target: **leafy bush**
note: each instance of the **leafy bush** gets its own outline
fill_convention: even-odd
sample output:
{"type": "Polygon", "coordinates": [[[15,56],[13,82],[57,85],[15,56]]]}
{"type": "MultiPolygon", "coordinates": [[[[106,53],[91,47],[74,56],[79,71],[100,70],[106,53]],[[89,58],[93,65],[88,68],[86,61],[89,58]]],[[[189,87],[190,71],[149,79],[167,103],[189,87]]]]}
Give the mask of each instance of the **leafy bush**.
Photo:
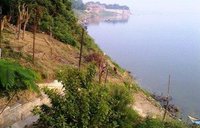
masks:
{"type": "MultiPolygon", "coordinates": [[[[165,128],[188,128],[187,125],[180,121],[173,121],[169,122],[165,122],[164,125],[165,123],[165,128]]],[[[194,128],[195,128],[195,127],[194,126],[194,128]]]]}
{"type": "Polygon", "coordinates": [[[76,41],[72,35],[71,35],[69,26],[68,25],[65,21],[64,17],[60,16],[59,16],[55,18],[54,26],[53,28],[53,32],[54,36],[60,40],[61,41],[65,43],[67,43],[73,46],[76,46],[77,45],[76,41]]]}
{"type": "Polygon", "coordinates": [[[110,128],[187,128],[182,122],[163,122],[158,119],[153,119],[149,118],[143,119],[132,109],[131,104],[133,101],[131,93],[133,93],[131,89],[123,85],[107,85],[102,86],[94,81],[95,73],[95,68],[93,64],[86,69],[88,70],[80,71],[75,68],[68,68],[64,69],[58,73],[58,80],[63,83],[64,88],[64,92],[60,93],[55,90],[44,89],[46,94],[48,95],[51,101],[51,106],[43,105],[34,109],[33,113],[40,116],[38,122],[33,126],[39,128],[48,128],[52,127],[57,128],[65,128],[63,127],[72,128],[103,128],[101,127],[110,128]]]}
{"type": "Polygon", "coordinates": [[[188,128],[183,122],[177,121],[173,120],[175,121],[165,122],[164,122],[159,119],[146,118],[144,121],[140,122],[140,124],[136,127],[139,128],[188,128]]]}
{"type": "Polygon", "coordinates": [[[105,62],[105,59],[103,55],[99,53],[92,53],[86,56],[85,57],[85,61],[88,62],[94,62],[98,65],[100,63],[102,63],[100,62],[104,60],[105,62]]]}
{"type": "Polygon", "coordinates": [[[73,0],[72,3],[72,8],[75,9],[80,10],[84,10],[86,8],[82,0],[73,0]]]}
{"type": "Polygon", "coordinates": [[[27,69],[21,66],[15,62],[13,62],[1,59],[0,62],[0,91],[3,92],[10,92],[20,90],[29,89],[33,91],[39,91],[38,87],[35,83],[35,81],[39,79],[38,75],[36,73],[29,69],[27,69]]]}
{"type": "Polygon", "coordinates": [[[46,127],[44,128],[50,127],[59,128],[64,127],[77,128],[75,127],[82,128],[92,128],[97,127],[115,128],[119,127],[120,128],[131,128],[138,119],[138,115],[133,111],[129,105],[132,101],[131,97],[130,92],[126,87],[121,85],[101,86],[99,84],[95,83],[93,79],[95,75],[95,70],[94,66],[89,66],[86,71],[80,71],[75,68],[68,68],[63,70],[58,74],[58,78],[62,83],[64,87],[64,94],[60,94],[56,91],[45,89],[46,94],[48,95],[51,100],[51,107],[47,106],[48,105],[43,105],[34,109],[34,113],[40,116],[38,123],[34,126],[39,127],[46,127]]]}
{"type": "Polygon", "coordinates": [[[102,52],[100,48],[99,47],[92,38],[88,35],[87,34],[84,38],[86,43],[85,46],[88,50],[99,51],[101,51],[102,52]]]}
{"type": "Polygon", "coordinates": [[[155,119],[148,118],[146,119],[144,120],[146,121],[141,122],[141,124],[136,127],[140,128],[165,128],[163,123],[159,120],[155,119]]]}

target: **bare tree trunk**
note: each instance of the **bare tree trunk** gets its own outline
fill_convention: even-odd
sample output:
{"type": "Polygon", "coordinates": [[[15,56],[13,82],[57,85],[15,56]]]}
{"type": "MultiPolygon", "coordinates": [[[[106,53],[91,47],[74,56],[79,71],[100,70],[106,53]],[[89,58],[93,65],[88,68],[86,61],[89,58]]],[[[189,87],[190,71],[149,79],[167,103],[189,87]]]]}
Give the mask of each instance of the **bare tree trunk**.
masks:
{"type": "Polygon", "coordinates": [[[34,22],[33,35],[33,52],[32,61],[34,65],[35,61],[35,44],[36,34],[37,29],[37,25],[36,21],[37,23],[36,18],[34,22]]]}
{"type": "MultiPolygon", "coordinates": [[[[16,38],[19,40],[20,35],[21,23],[20,24],[21,20],[20,22],[21,18],[21,14],[19,14],[16,27],[16,38]]],[[[20,12],[19,11],[19,13],[20,13],[20,12]]]]}
{"type": "Polygon", "coordinates": [[[17,26],[16,30],[17,36],[18,41],[20,38],[21,29],[22,23],[24,19],[23,20],[24,11],[25,7],[24,9],[25,4],[23,4],[21,9],[21,5],[18,6],[18,11],[19,15],[18,18],[17,23],[16,27],[17,26]]]}
{"type": "Polygon", "coordinates": [[[19,22],[19,15],[18,17],[16,27],[16,39],[18,36],[18,32],[19,24],[20,20],[19,22]]]}
{"type": "Polygon", "coordinates": [[[102,65],[100,61],[99,63],[99,84],[101,84],[102,72],[102,65]]]}
{"type": "Polygon", "coordinates": [[[105,70],[103,66],[102,68],[102,65],[100,65],[99,72],[99,84],[103,83],[102,82],[102,78],[104,74],[105,70]]]}
{"type": "Polygon", "coordinates": [[[8,22],[9,24],[12,18],[11,16],[8,16],[7,21],[8,19],[8,22]]]}
{"type": "Polygon", "coordinates": [[[107,83],[108,71],[108,64],[106,70],[105,83],[107,83]]]}
{"type": "Polygon", "coordinates": [[[39,7],[36,7],[34,11],[35,13],[34,21],[33,30],[33,54],[32,58],[33,56],[32,61],[34,65],[35,63],[35,47],[36,33],[38,28],[38,24],[41,17],[40,13],[41,15],[42,11],[42,9],[41,11],[39,7]]]}
{"type": "Polygon", "coordinates": [[[4,16],[1,20],[1,32],[4,28],[6,20],[5,22],[6,19],[6,16],[4,16]]]}
{"type": "Polygon", "coordinates": [[[25,36],[25,32],[28,21],[29,20],[26,20],[23,27],[23,34],[22,38],[24,41],[25,36]]]}
{"type": "Polygon", "coordinates": [[[25,32],[27,24],[30,18],[31,13],[29,13],[29,10],[27,6],[24,13],[25,20],[24,18],[25,22],[24,20],[23,33],[22,39],[26,38],[25,37],[25,32]]]}
{"type": "Polygon", "coordinates": [[[0,47],[1,49],[2,41],[2,19],[0,19],[0,47]]]}

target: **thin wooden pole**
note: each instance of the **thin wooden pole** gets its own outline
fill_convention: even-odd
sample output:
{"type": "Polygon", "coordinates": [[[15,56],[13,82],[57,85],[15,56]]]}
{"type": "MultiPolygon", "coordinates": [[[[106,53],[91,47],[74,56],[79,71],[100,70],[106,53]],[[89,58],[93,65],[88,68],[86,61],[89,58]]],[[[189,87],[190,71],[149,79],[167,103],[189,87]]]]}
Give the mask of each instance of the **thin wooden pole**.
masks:
{"type": "MultiPolygon", "coordinates": [[[[2,19],[0,19],[0,60],[2,57],[2,19]]],[[[0,16],[0,18],[1,18],[1,17],[0,16]]]]}
{"type": "Polygon", "coordinates": [[[34,23],[33,34],[33,54],[32,59],[33,65],[35,62],[35,41],[36,37],[37,25],[36,21],[37,22],[36,18],[35,17],[34,21],[35,19],[34,23]]]}
{"type": "Polygon", "coordinates": [[[3,48],[1,47],[2,43],[2,19],[0,19],[0,48],[3,48]]]}
{"type": "Polygon", "coordinates": [[[168,85],[168,91],[167,94],[169,98],[170,88],[171,80],[171,76],[169,74],[168,85]]]}
{"type": "Polygon", "coordinates": [[[85,31],[83,27],[82,29],[81,42],[80,52],[79,61],[79,71],[81,67],[82,55],[83,50],[83,46],[84,40],[83,42],[84,38],[84,35],[85,31]]]}
{"type": "Polygon", "coordinates": [[[17,93],[16,91],[15,91],[11,98],[9,100],[6,104],[5,106],[0,113],[0,115],[3,113],[11,101],[12,101],[14,97],[17,93]]]}
{"type": "MultiPolygon", "coordinates": [[[[106,68],[105,85],[107,83],[107,78],[108,78],[108,67],[106,68]]],[[[108,66],[108,65],[107,65],[108,66]]]]}
{"type": "Polygon", "coordinates": [[[168,84],[167,97],[167,101],[166,105],[165,110],[162,121],[164,121],[166,117],[167,112],[169,104],[169,96],[170,88],[171,80],[171,76],[169,74],[168,84]]]}

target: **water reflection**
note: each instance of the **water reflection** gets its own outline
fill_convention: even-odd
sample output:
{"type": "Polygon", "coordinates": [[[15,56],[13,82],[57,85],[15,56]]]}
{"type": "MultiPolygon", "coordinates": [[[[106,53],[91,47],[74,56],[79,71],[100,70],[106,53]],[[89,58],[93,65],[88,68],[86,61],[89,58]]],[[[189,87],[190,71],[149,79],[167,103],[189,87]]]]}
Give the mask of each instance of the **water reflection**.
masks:
{"type": "Polygon", "coordinates": [[[109,16],[101,16],[97,15],[99,16],[95,15],[93,15],[87,19],[87,22],[91,25],[98,25],[102,22],[113,24],[117,24],[120,23],[121,24],[122,23],[123,24],[128,22],[129,20],[129,15],[123,15],[109,16]]]}
{"type": "Polygon", "coordinates": [[[88,28],[89,33],[103,50],[109,56],[123,67],[132,72],[137,79],[141,86],[149,91],[153,92],[166,94],[168,75],[171,74],[171,81],[170,94],[173,98],[172,103],[177,105],[184,115],[191,115],[198,118],[200,114],[200,99],[199,101],[200,93],[199,94],[200,86],[200,18],[200,14],[175,14],[155,14],[141,15],[134,14],[134,16],[130,16],[128,23],[124,24],[113,25],[105,23],[98,25],[92,25],[88,28]]]}

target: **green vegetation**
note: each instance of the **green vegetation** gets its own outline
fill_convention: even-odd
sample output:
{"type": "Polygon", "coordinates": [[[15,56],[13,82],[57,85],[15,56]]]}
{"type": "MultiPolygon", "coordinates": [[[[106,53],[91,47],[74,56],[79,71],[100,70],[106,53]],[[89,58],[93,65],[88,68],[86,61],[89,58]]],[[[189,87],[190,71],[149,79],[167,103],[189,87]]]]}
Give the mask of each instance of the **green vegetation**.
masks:
{"type": "Polygon", "coordinates": [[[122,85],[106,85],[102,86],[97,83],[94,78],[95,74],[94,65],[90,65],[87,70],[81,71],[75,68],[68,68],[64,69],[58,73],[58,78],[60,82],[64,85],[64,94],[61,94],[55,90],[44,89],[46,93],[51,100],[51,106],[43,105],[34,109],[34,113],[40,116],[39,121],[33,127],[46,128],[51,127],[58,128],[62,128],[66,127],[73,128],[100,128],[104,127],[109,128],[187,128],[182,122],[163,122],[157,119],[147,118],[143,120],[131,107],[130,105],[133,101],[132,93],[133,93],[132,89],[126,86],[122,85]]]}
{"type": "MultiPolygon", "coordinates": [[[[80,42],[82,27],[78,22],[78,19],[74,16],[74,12],[72,10],[72,5],[71,0],[12,0],[3,0],[2,3],[6,10],[2,10],[7,12],[8,22],[14,25],[18,26],[19,13],[18,8],[22,8],[23,6],[27,7],[30,14],[30,18],[27,24],[26,30],[33,32],[34,21],[36,14],[36,9],[39,8],[41,13],[41,15],[38,21],[38,26],[37,30],[35,51],[36,61],[34,65],[31,64],[32,58],[32,53],[31,49],[32,44],[30,44],[30,37],[26,37],[22,40],[14,41],[12,40],[17,33],[12,25],[6,23],[7,21],[4,22],[6,27],[2,32],[3,37],[2,46],[2,54],[3,58],[7,58],[17,60],[22,65],[38,71],[44,79],[53,79],[55,75],[55,71],[64,63],[71,63],[75,64],[75,59],[76,59],[73,55],[77,54],[77,50],[80,46],[80,42]],[[70,57],[74,59],[69,60],[67,55],[63,56],[70,53],[66,50],[68,46],[61,45],[53,42],[53,38],[58,40],[66,44],[73,46],[73,53],[70,57]],[[37,37],[42,32],[51,35],[52,33],[52,40],[42,41],[49,38],[47,37],[37,37]],[[43,58],[47,56],[46,60],[36,57],[40,56],[41,57],[39,52],[44,53],[43,58]],[[57,62],[54,67],[50,69],[50,59],[53,63],[57,62]],[[43,46],[48,44],[46,43],[51,44],[43,48],[39,49],[38,47],[43,46]],[[49,49],[52,51],[51,56],[49,56],[49,49]],[[59,61],[60,57],[64,61],[59,61]],[[62,53],[59,49],[63,49],[62,53]],[[60,48],[56,48],[57,45],[60,48]],[[29,49],[26,47],[30,47],[29,49]]],[[[99,52],[100,50],[96,44],[95,44],[93,39],[85,31],[84,40],[84,49],[83,55],[87,54],[92,51],[93,52],[99,52]]],[[[25,36],[32,33],[26,33],[25,36]]],[[[22,22],[21,27],[22,25],[22,29],[24,25],[22,22]]]]}
{"type": "MultiPolygon", "coordinates": [[[[21,5],[25,4],[29,9],[31,16],[27,25],[27,29],[31,31],[32,31],[34,19],[34,11],[35,7],[41,7],[42,9],[41,13],[43,14],[39,22],[39,31],[42,31],[48,33],[52,33],[55,38],[65,43],[69,44],[73,46],[79,46],[79,42],[81,34],[81,25],[78,24],[78,19],[76,18],[72,9],[72,5],[71,0],[33,0],[35,1],[29,0],[4,0],[3,2],[4,6],[7,6],[9,10],[7,10],[12,18],[11,23],[16,24],[17,24],[18,12],[18,6],[21,5]]],[[[85,38],[85,42],[87,42],[87,48],[97,49],[97,47],[93,45],[94,43],[92,39],[86,33],[85,38]]],[[[75,4],[80,2],[80,1],[73,1],[73,5],[75,6],[79,6],[75,4]]]]}
{"type": "Polygon", "coordinates": [[[60,94],[55,91],[49,90],[45,90],[46,94],[50,97],[52,106],[50,107],[44,105],[34,110],[35,114],[38,114],[40,117],[37,127],[48,127],[61,128],[68,127],[89,128],[100,127],[113,128],[120,127],[127,128],[135,125],[139,119],[138,116],[129,105],[132,101],[132,97],[130,91],[124,86],[120,85],[116,85],[104,86],[100,85],[96,82],[94,80],[95,73],[94,66],[89,66],[87,71],[80,71],[75,68],[68,68],[63,70],[58,74],[58,78],[63,84],[65,89],[64,94],[60,94]]]}
{"type": "Polygon", "coordinates": [[[81,10],[85,10],[85,6],[82,0],[72,0],[72,8],[74,9],[81,10]]]}
{"type": "MultiPolygon", "coordinates": [[[[93,128],[103,128],[101,127],[110,128],[183,128],[187,127],[181,122],[173,121],[175,122],[163,122],[157,119],[147,118],[145,119],[139,116],[132,108],[133,99],[132,94],[136,88],[127,82],[122,83],[123,79],[117,84],[113,84],[111,83],[103,85],[95,79],[97,75],[95,69],[98,69],[94,65],[88,66],[87,70],[84,70],[84,65],[81,71],[75,68],[68,67],[71,65],[76,65],[77,49],[79,45],[81,34],[81,27],[78,23],[78,19],[73,15],[71,0],[3,0],[2,2],[11,18],[11,23],[16,24],[18,17],[18,9],[19,5],[26,4],[30,11],[31,15],[26,29],[32,32],[34,23],[34,15],[36,7],[40,7],[40,11],[42,14],[39,21],[38,32],[42,31],[48,34],[52,33],[55,38],[74,47],[63,46],[57,42],[52,43],[55,50],[50,46],[46,48],[47,45],[39,45],[44,47],[37,48],[37,53],[38,57],[35,64],[30,64],[31,57],[30,55],[32,46],[21,46],[24,51],[16,50],[18,48],[11,48],[9,40],[7,44],[9,48],[3,48],[3,58],[11,58],[15,60],[23,61],[25,66],[33,68],[43,73],[43,77],[47,79],[48,71],[52,72],[59,67],[68,66],[67,68],[62,70],[58,73],[57,78],[64,86],[64,92],[61,93],[54,90],[44,89],[45,92],[49,97],[51,101],[51,106],[43,105],[34,109],[34,113],[40,116],[40,119],[34,127],[49,128],[93,128]],[[69,50],[68,56],[66,58],[66,51],[69,50]]],[[[38,91],[38,87],[35,83],[39,78],[37,74],[30,69],[24,67],[13,61],[2,59],[0,62],[0,92],[2,93],[16,92],[20,90],[30,89],[31,90],[38,91]]],[[[84,52],[88,54],[93,53],[98,53],[102,54],[98,47],[94,42],[90,36],[86,34],[84,38],[85,45],[84,46],[84,52]]],[[[115,63],[112,63],[118,68],[121,74],[125,72],[120,66],[115,63]]],[[[44,40],[43,37],[37,40],[40,44],[44,40]]],[[[72,4],[78,8],[82,7],[82,5],[76,5],[76,2],[72,4]]],[[[27,44],[24,40],[20,42],[20,44],[27,44]]],[[[116,74],[111,77],[121,78],[116,74]]]]}
{"type": "Polygon", "coordinates": [[[18,64],[15,62],[10,61],[1,59],[0,62],[0,91],[3,92],[7,92],[5,93],[11,92],[28,89],[34,91],[38,92],[39,91],[38,87],[35,83],[39,78],[37,74],[31,70],[23,67],[18,64]]]}
{"type": "Polygon", "coordinates": [[[162,122],[161,120],[157,119],[146,118],[145,120],[140,123],[137,127],[138,128],[188,128],[184,123],[176,121],[166,122],[162,122]]]}

